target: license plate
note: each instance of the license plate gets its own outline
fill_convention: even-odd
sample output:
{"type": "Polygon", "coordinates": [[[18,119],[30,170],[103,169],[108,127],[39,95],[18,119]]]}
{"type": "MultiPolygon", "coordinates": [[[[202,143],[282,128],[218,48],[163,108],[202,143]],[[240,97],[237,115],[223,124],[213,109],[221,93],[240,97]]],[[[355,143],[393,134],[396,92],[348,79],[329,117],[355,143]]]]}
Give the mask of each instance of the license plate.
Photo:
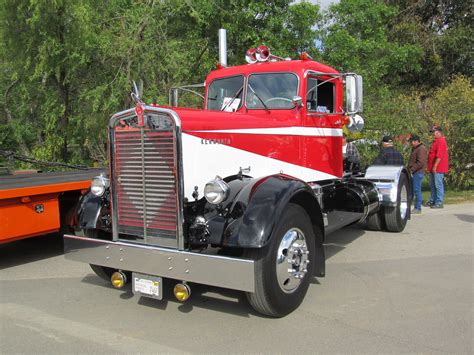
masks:
{"type": "Polygon", "coordinates": [[[132,289],[134,294],[138,294],[142,296],[153,298],[161,300],[162,298],[162,278],[160,277],[136,273],[132,273],[132,289]]]}

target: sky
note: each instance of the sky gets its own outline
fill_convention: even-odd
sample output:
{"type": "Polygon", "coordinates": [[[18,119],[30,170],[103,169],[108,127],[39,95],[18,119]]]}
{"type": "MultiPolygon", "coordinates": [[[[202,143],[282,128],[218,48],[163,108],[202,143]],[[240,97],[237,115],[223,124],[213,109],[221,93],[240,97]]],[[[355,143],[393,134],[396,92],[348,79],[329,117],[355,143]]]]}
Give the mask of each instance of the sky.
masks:
{"type": "MultiPolygon", "coordinates": [[[[335,3],[340,1],[338,0],[306,0],[304,1],[308,1],[312,3],[320,5],[321,10],[326,10],[330,4],[335,3]]],[[[301,0],[295,0],[295,2],[301,2],[301,0]]]]}

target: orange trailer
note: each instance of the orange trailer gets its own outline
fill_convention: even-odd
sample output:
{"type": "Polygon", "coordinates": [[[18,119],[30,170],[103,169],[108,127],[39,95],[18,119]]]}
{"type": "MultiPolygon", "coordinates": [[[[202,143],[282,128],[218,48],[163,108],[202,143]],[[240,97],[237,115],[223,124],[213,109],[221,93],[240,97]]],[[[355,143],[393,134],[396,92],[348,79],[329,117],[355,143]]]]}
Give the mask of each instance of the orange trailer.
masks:
{"type": "Polygon", "coordinates": [[[45,234],[65,231],[67,227],[68,213],[79,200],[80,195],[90,187],[91,179],[102,172],[97,169],[90,170],[47,173],[35,173],[16,175],[0,176],[0,243],[4,243],[45,234]]]}

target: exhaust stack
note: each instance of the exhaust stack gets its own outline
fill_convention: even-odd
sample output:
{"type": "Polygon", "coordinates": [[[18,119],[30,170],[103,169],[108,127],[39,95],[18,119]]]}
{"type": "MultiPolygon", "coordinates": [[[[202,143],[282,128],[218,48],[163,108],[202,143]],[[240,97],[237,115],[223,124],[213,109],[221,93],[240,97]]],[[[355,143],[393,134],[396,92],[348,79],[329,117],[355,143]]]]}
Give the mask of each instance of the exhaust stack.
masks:
{"type": "Polygon", "coordinates": [[[227,47],[226,30],[224,29],[219,29],[218,33],[219,39],[219,62],[222,66],[227,67],[227,47]]]}

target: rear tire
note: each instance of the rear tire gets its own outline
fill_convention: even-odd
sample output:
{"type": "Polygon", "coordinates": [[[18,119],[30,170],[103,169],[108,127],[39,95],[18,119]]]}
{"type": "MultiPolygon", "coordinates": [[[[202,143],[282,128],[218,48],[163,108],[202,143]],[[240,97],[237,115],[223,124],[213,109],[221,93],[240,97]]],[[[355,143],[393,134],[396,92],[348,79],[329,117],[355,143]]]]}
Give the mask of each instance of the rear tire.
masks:
{"type": "Polygon", "coordinates": [[[377,212],[368,216],[367,219],[367,229],[374,231],[380,231],[384,229],[384,222],[383,217],[384,217],[380,210],[377,212]]]}
{"type": "Polygon", "coordinates": [[[290,313],[298,307],[304,299],[312,277],[315,263],[315,234],[309,217],[304,209],[299,205],[290,203],[284,215],[278,223],[272,234],[269,244],[262,249],[247,249],[244,253],[246,257],[255,261],[255,293],[245,293],[251,306],[258,312],[273,317],[282,317],[290,313]]]}
{"type": "Polygon", "coordinates": [[[386,227],[387,231],[392,232],[402,232],[405,227],[409,217],[411,201],[410,194],[410,190],[408,184],[408,180],[405,174],[402,173],[398,185],[398,189],[396,206],[385,206],[384,211],[386,227]]]}

